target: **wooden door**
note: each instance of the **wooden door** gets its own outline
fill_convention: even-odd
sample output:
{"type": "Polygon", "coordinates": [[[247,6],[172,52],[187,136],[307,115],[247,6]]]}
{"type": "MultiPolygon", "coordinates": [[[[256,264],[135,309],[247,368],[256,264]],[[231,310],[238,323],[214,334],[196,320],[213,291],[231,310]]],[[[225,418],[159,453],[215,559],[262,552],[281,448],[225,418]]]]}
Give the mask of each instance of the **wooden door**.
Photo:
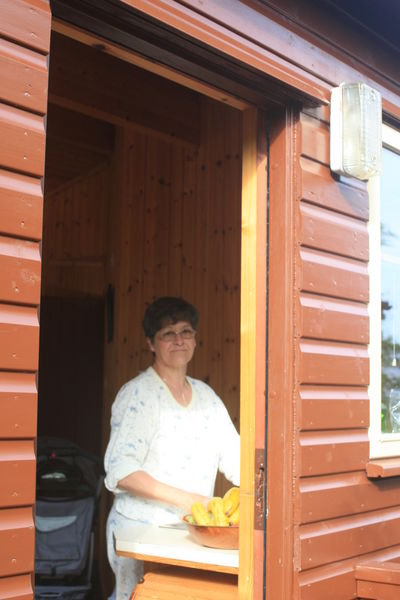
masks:
{"type": "Polygon", "coordinates": [[[0,36],[0,76],[1,84],[0,129],[0,431],[0,598],[33,599],[34,542],[35,446],[37,409],[37,378],[39,335],[40,272],[41,267],[40,244],[42,225],[44,157],[45,153],[45,120],[48,78],[47,58],[49,51],[51,17],[48,0],[6,0],[1,3],[0,36]]]}

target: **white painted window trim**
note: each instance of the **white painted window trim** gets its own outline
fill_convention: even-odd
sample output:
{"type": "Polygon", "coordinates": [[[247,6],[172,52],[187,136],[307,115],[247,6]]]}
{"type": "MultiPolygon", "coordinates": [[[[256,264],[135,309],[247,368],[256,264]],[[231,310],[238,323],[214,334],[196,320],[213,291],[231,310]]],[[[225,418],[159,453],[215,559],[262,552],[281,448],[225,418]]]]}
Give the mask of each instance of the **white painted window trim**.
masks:
{"type": "MultiPolygon", "coordinates": [[[[368,184],[370,203],[369,240],[370,256],[369,260],[370,292],[369,314],[370,318],[370,342],[369,346],[370,372],[369,396],[370,400],[370,426],[369,430],[370,450],[370,458],[381,458],[395,456],[400,456],[400,434],[382,433],[381,428],[381,256],[380,211],[380,177],[375,177],[370,180],[368,184]]],[[[382,142],[385,147],[400,153],[400,131],[383,124],[382,142]]]]}

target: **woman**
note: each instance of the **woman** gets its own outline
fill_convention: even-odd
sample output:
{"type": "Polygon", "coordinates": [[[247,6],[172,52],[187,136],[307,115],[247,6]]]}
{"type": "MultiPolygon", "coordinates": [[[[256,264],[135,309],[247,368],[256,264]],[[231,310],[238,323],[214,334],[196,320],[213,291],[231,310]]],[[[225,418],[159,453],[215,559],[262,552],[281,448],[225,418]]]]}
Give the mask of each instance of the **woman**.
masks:
{"type": "Polygon", "coordinates": [[[134,587],[143,574],[143,562],[116,556],[113,545],[113,530],[132,525],[132,521],[162,525],[179,521],[196,500],[206,502],[213,494],[216,474],[219,469],[235,485],[239,485],[240,457],[239,436],[222,402],[209,386],[203,382],[187,376],[187,366],[194,354],[198,312],[192,305],[180,298],[161,297],[146,309],[143,326],[148,346],[153,354],[153,365],[123,386],[119,392],[112,407],[111,434],[105,457],[106,487],[116,495],[107,523],[107,539],[109,560],[116,577],[116,587],[111,598],[117,600],[128,600],[134,587]]]}

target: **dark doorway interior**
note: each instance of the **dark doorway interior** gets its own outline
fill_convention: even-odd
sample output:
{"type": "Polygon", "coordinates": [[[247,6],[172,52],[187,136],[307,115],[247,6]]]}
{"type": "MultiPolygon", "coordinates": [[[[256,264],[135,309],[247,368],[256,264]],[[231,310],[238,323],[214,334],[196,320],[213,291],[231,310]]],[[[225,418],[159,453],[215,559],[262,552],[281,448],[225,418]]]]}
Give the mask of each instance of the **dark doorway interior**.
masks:
{"type": "Polygon", "coordinates": [[[74,442],[87,451],[101,456],[101,416],[103,372],[104,298],[93,297],[79,298],[43,297],[41,305],[39,403],[38,436],[62,437],[74,442]]]}

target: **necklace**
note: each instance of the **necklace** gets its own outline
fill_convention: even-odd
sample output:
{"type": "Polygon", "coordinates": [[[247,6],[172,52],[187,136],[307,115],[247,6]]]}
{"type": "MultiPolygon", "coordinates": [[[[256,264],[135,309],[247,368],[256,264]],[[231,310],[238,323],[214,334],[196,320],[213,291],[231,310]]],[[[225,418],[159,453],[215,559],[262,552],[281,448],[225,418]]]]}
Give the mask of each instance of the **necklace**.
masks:
{"type": "Polygon", "coordinates": [[[177,401],[179,403],[185,406],[187,406],[190,401],[191,400],[186,398],[185,389],[188,384],[186,378],[184,381],[183,388],[179,392],[176,387],[172,385],[171,384],[165,377],[162,377],[162,379],[170,390],[173,396],[177,401]]]}

